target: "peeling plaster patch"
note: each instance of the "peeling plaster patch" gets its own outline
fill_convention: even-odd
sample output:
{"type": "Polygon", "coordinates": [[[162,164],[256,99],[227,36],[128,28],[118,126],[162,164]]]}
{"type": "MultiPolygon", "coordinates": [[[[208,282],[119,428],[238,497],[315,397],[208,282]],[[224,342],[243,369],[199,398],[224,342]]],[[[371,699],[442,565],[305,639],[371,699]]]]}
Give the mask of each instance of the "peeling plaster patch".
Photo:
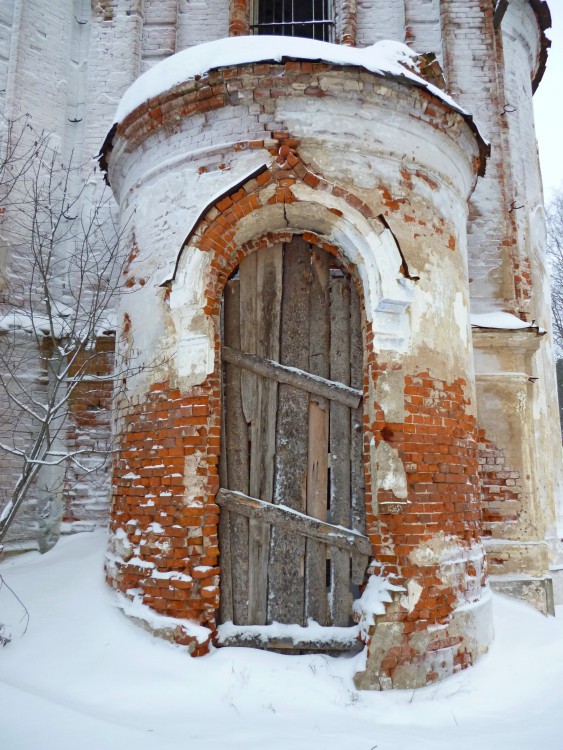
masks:
{"type": "Polygon", "coordinates": [[[470,549],[461,544],[458,538],[447,535],[442,531],[431,538],[420,543],[409,555],[409,560],[415,565],[425,566],[432,565],[441,565],[445,563],[450,563],[463,562],[469,559],[480,559],[482,556],[482,551],[480,547],[475,548],[474,544],[470,549]]]}
{"type": "Polygon", "coordinates": [[[202,383],[206,379],[207,375],[213,372],[214,366],[214,351],[209,335],[201,334],[199,335],[189,335],[179,341],[178,346],[177,371],[180,378],[182,378],[184,387],[189,386],[194,386],[202,383]]]}
{"type": "Polygon", "coordinates": [[[525,422],[526,418],[527,406],[527,402],[526,393],[523,391],[519,391],[517,394],[516,410],[522,422],[525,422]]]}
{"type": "Polygon", "coordinates": [[[376,402],[382,408],[386,422],[400,423],[404,421],[405,417],[404,398],[404,377],[402,371],[384,371],[378,375],[374,396],[376,402]]]}
{"type": "Polygon", "coordinates": [[[337,215],[326,210],[326,207],[313,202],[298,202],[284,205],[288,222],[292,229],[315,232],[320,234],[329,235],[332,231],[334,226],[338,221],[337,215]]]}
{"type": "Polygon", "coordinates": [[[108,549],[111,553],[125,562],[131,559],[134,552],[133,547],[129,539],[127,534],[123,528],[119,527],[114,534],[110,535],[108,549]]]}
{"type": "Polygon", "coordinates": [[[214,346],[213,323],[204,312],[205,301],[205,273],[210,261],[210,255],[192,247],[185,255],[184,261],[172,286],[170,297],[170,308],[177,342],[176,355],[176,363],[178,376],[183,379],[182,386],[187,387],[201,384],[214,369],[214,346]]]}
{"type": "Polygon", "coordinates": [[[376,616],[385,614],[386,609],[385,605],[393,601],[392,592],[397,592],[404,591],[404,587],[394,585],[385,577],[372,574],[369,578],[361,597],[353,602],[352,609],[355,621],[359,623],[359,631],[364,641],[372,634],[376,616]]]}
{"type": "Polygon", "coordinates": [[[409,313],[411,328],[411,354],[417,358],[426,360],[434,376],[447,381],[453,381],[459,377],[459,363],[464,360],[467,376],[471,377],[473,366],[470,354],[472,340],[469,334],[467,302],[464,291],[460,291],[461,285],[459,258],[455,258],[452,253],[442,259],[433,249],[428,247],[428,254],[421,273],[421,279],[416,285],[409,313]]]}
{"type": "MultiPolygon", "coordinates": [[[[266,227],[269,232],[273,232],[286,229],[288,224],[285,214],[284,205],[280,204],[266,205],[243,218],[238,223],[234,239],[235,243],[240,246],[262,234],[266,227]]],[[[270,193],[273,195],[275,191],[275,186],[273,185],[266,188],[261,194],[261,199],[266,200],[270,193]]]]}
{"type": "Polygon", "coordinates": [[[369,220],[329,193],[320,193],[301,183],[297,183],[292,189],[297,200],[316,205],[320,208],[338,208],[344,216],[335,222],[331,215],[330,224],[334,224],[329,240],[341,249],[350,262],[356,264],[363,287],[367,322],[372,324],[375,345],[383,349],[390,348],[405,352],[409,338],[408,310],[413,294],[414,282],[405,278],[401,272],[402,258],[393,235],[388,229],[383,229],[379,220],[369,220]]]}
{"type": "MultiPolygon", "coordinates": [[[[206,477],[198,473],[201,461],[197,454],[185,456],[184,467],[184,474],[186,481],[186,490],[185,497],[187,505],[193,507],[201,504],[200,500],[205,494],[206,477]]],[[[197,530],[198,535],[201,532],[197,530]]]]}
{"type": "Polygon", "coordinates": [[[461,292],[457,292],[455,297],[453,309],[455,320],[459,328],[460,334],[464,347],[466,348],[468,344],[468,314],[467,307],[465,304],[463,296],[461,292]]]}
{"type": "Polygon", "coordinates": [[[401,606],[408,610],[409,614],[413,611],[417,604],[423,591],[423,588],[417,581],[410,579],[407,584],[407,594],[400,597],[400,602],[401,606]]]}
{"type": "Polygon", "coordinates": [[[154,156],[156,167],[151,163],[147,169],[148,158],[139,159],[137,153],[123,167],[126,182],[118,191],[125,198],[131,189],[137,198],[137,204],[133,200],[129,209],[122,208],[124,218],[123,225],[132,222],[139,247],[139,259],[144,277],[153,276],[159,286],[175,277],[177,263],[181,264],[183,254],[181,250],[208,207],[239,184],[252,177],[255,172],[269,163],[272,159],[267,152],[260,150],[238,153],[237,160],[230,163],[228,182],[222,170],[200,173],[196,165],[185,164],[187,156],[180,142],[175,149],[172,143],[168,148],[175,153],[173,163],[161,157],[165,147],[161,144],[155,144],[156,152],[154,156]]]}
{"type": "Polygon", "coordinates": [[[372,441],[372,449],[371,453],[373,466],[372,467],[372,475],[376,477],[377,489],[390,491],[399,499],[406,500],[407,496],[407,479],[403,463],[396,449],[386,442],[380,442],[374,452],[373,447],[374,441],[372,441]]]}
{"type": "Polygon", "coordinates": [[[442,295],[430,291],[426,291],[420,284],[415,289],[410,310],[412,337],[416,338],[420,333],[421,328],[424,328],[424,318],[428,315],[432,315],[436,318],[441,318],[443,314],[442,303],[442,295]]]}

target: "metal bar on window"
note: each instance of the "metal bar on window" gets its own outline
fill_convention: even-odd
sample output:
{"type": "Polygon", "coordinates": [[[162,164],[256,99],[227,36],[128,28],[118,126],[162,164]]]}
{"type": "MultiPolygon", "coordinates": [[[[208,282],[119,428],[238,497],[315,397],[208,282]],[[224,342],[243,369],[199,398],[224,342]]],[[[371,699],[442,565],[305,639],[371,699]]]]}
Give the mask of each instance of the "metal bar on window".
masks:
{"type": "Polygon", "coordinates": [[[334,25],[334,17],[332,0],[256,0],[253,4],[252,22],[250,28],[253,33],[288,35],[329,41],[332,37],[334,25]]]}

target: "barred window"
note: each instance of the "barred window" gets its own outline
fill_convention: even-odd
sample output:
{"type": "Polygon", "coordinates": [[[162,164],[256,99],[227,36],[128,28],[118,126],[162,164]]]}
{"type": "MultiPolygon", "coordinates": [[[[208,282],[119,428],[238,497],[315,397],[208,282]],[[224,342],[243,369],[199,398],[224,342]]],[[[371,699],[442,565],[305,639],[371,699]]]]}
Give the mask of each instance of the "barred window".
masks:
{"type": "Polygon", "coordinates": [[[302,37],[332,42],[334,37],[334,25],[333,0],[255,0],[253,7],[251,29],[253,34],[266,35],[278,35],[302,37]]]}

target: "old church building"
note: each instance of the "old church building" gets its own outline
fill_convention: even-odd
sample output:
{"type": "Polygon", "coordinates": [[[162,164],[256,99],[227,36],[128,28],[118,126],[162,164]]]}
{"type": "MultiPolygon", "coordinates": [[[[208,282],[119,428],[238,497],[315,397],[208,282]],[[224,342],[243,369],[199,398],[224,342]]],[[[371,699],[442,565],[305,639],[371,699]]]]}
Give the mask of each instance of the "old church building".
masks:
{"type": "MultiPolygon", "coordinates": [[[[184,645],[193,656],[206,654],[213,644],[339,653],[366,647],[365,669],[355,676],[358,688],[419,687],[474,664],[493,639],[490,588],[524,599],[545,613],[552,613],[563,561],[557,530],[561,461],[545,250],[545,220],[532,105],[548,59],[550,12],[541,0],[45,0],[3,0],[0,21],[0,99],[8,120],[29,112],[35,126],[55,135],[62,150],[86,161],[99,154],[100,175],[112,189],[127,258],[114,311],[116,367],[131,367],[119,381],[110,421],[106,402],[94,425],[87,405],[70,404],[68,440],[91,429],[111,430],[116,447],[111,473],[65,485],[51,536],[110,524],[106,574],[126,615],[155,633],[184,645]]],[[[37,544],[42,532],[30,503],[18,543],[37,544]]],[[[10,211],[0,226],[2,272],[10,276],[10,211]]],[[[10,303],[9,282],[1,292],[10,303]]]]}

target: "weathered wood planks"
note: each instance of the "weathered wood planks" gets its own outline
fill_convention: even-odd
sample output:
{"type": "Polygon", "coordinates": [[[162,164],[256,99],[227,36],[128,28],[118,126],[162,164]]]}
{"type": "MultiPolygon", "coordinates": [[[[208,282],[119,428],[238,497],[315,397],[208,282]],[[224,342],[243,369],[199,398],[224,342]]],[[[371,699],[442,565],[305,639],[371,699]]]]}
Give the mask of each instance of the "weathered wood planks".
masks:
{"type": "MultiPolygon", "coordinates": [[[[309,617],[326,626],[349,626],[351,601],[363,579],[371,549],[365,530],[362,415],[363,359],[361,307],[350,275],[333,257],[296,237],[289,243],[256,252],[241,263],[238,274],[227,283],[224,300],[223,349],[225,410],[222,441],[227,455],[221,459],[220,542],[223,568],[221,620],[249,626],[275,622],[305,625],[309,617]],[[331,572],[327,582],[327,563],[331,572]]],[[[293,648],[289,645],[267,645],[272,648],[293,648]]]]}
{"type": "MultiPolygon", "coordinates": [[[[248,519],[237,515],[230,517],[220,517],[221,553],[221,616],[225,619],[232,619],[236,622],[246,622],[248,613],[248,544],[249,532],[248,519]],[[239,565],[232,565],[232,549],[237,549],[239,556],[239,565]]],[[[223,441],[226,448],[225,462],[228,486],[234,490],[245,492],[249,491],[249,478],[248,427],[243,411],[240,369],[227,363],[224,369],[224,392],[229,408],[224,416],[225,434],[223,441]]],[[[237,279],[228,282],[224,291],[223,334],[225,344],[237,347],[241,345],[240,306],[240,283],[237,279]]]]}
{"type": "MultiPolygon", "coordinates": [[[[350,527],[350,502],[351,494],[350,453],[351,447],[350,422],[350,408],[334,401],[330,403],[330,456],[331,478],[330,513],[331,523],[350,527]]],[[[330,353],[330,377],[347,385],[350,383],[350,277],[340,274],[335,274],[330,277],[330,314],[331,330],[330,353]]],[[[332,620],[335,625],[347,625],[350,618],[350,593],[349,589],[350,567],[350,556],[345,550],[332,550],[330,565],[332,620]]]]}
{"type": "MultiPolygon", "coordinates": [[[[279,358],[283,250],[280,244],[254,254],[256,258],[255,269],[241,278],[241,300],[254,293],[256,300],[256,317],[251,326],[255,337],[254,348],[258,356],[274,359],[279,358]]],[[[250,466],[249,489],[251,494],[268,501],[272,499],[274,486],[274,462],[276,445],[277,399],[277,382],[259,377],[256,383],[256,395],[250,428],[250,466]]],[[[248,617],[251,623],[265,624],[267,617],[268,587],[268,567],[270,540],[270,527],[253,519],[249,523],[248,600],[248,617]]],[[[249,322],[241,318],[242,330],[249,322]]],[[[243,386],[245,391],[252,387],[250,383],[243,386]]]]}
{"type": "MultiPolygon", "coordinates": [[[[360,406],[351,410],[351,528],[361,531],[365,531],[365,478],[363,458],[364,452],[363,439],[363,410],[360,406]]],[[[357,290],[352,282],[350,301],[350,383],[353,388],[363,389],[363,342],[361,308],[357,290]]],[[[359,595],[359,587],[364,581],[367,566],[367,562],[363,556],[352,553],[351,558],[351,576],[354,598],[359,595]]]]}
{"type": "MultiPolygon", "coordinates": [[[[311,517],[326,521],[328,510],[329,423],[329,400],[321,395],[309,399],[309,428],[307,494],[307,514],[311,517]]],[[[312,374],[327,379],[330,374],[329,356],[330,346],[330,308],[329,285],[330,257],[327,253],[315,248],[311,250],[311,278],[310,305],[309,346],[309,369],[312,374]]],[[[306,543],[306,618],[311,618],[322,625],[329,623],[326,583],[327,545],[309,538],[306,543]]]]}
{"type": "Polygon", "coordinates": [[[256,633],[253,626],[242,627],[234,629],[230,626],[226,629],[219,625],[218,636],[218,644],[226,646],[243,646],[280,651],[288,653],[313,652],[335,653],[342,652],[360,652],[364,644],[358,640],[358,628],[346,628],[349,632],[345,639],[340,631],[337,637],[333,636],[334,629],[330,627],[325,628],[326,632],[319,632],[316,638],[308,637],[304,634],[291,637],[272,632],[270,635],[268,626],[262,628],[260,633],[256,633]]]}
{"type": "MultiPolygon", "coordinates": [[[[287,384],[280,384],[278,395],[278,420],[276,436],[276,477],[273,503],[286,505],[300,512],[306,512],[308,421],[308,394],[287,384]]],[[[309,363],[309,337],[304,335],[309,325],[309,292],[311,277],[309,249],[299,237],[285,247],[283,262],[283,286],[280,349],[280,360],[283,365],[306,369],[309,363]]],[[[305,624],[305,597],[304,574],[305,539],[286,527],[274,526],[271,533],[268,605],[268,621],[273,622],[305,624]]]]}
{"type": "Polygon", "coordinates": [[[297,368],[290,368],[276,362],[224,346],[222,352],[223,361],[235,364],[245,370],[263,377],[287,384],[304,391],[330,400],[334,400],[353,408],[358,407],[361,401],[362,394],[360,390],[308,373],[297,368]]]}
{"type": "Polygon", "coordinates": [[[332,547],[349,551],[354,550],[359,554],[369,555],[371,550],[369,538],[359,532],[343,528],[327,522],[315,519],[285,506],[277,505],[233,491],[222,488],[217,495],[217,502],[221,508],[227,508],[232,514],[236,513],[265,523],[278,525],[283,528],[290,528],[299,534],[322,542],[332,547]]]}

